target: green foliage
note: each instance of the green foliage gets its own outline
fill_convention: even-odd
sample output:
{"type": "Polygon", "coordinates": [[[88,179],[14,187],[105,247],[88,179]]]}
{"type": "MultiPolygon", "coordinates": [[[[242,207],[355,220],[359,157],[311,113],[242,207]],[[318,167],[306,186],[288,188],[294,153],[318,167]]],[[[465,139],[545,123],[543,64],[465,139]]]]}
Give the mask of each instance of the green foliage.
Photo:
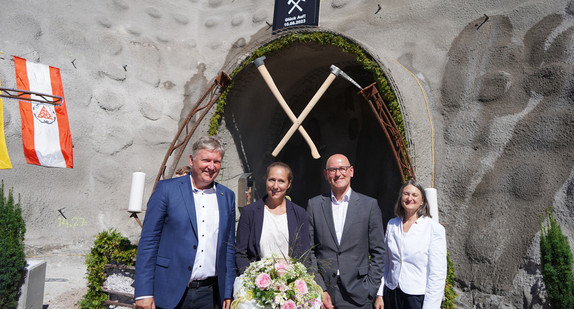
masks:
{"type": "Polygon", "coordinates": [[[105,274],[104,269],[106,264],[113,262],[130,266],[135,265],[135,260],[137,247],[131,243],[128,239],[124,237],[114,229],[101,232],[97,235],[93,246],[90,252],[86,257],[88,287],[88,291],[78,306],[82,309],[95,308],[104,308],[103,303],[107,298],[106,293],[102,291],[102,285],[105,280],[105,274]]]}
{"type": "Polygon", "coordinates": [[[4,189],[3,181],[0,187],[0,308],[17,308],[20,290],[24,277],[26,264],[24,248],[25,223],[21,215],[20,200],[15,203],[12,190],[9,190],[8,196],[5,198],[4,189]]]}
{"type": "MultiPolygon", "coordinates": [[[[360,47],[356,43],[352,42],[347,39],[335,34],[326,32],[302,32],[285,35],[263,46],[256,50],[236,68],[230,75],[233,78],[242,70],[253,61],[258,58],[265,55],[270,55],[284,48],[297,44],[314,43],[322,45],[330,45],[338,47],[344,52],[354,55],[356,60],[366,71],[371,72],[383,99],[386,103],[399,130],[407,146],[401,112],[395,94],[391,89],[385,76],[382,70],[375,60],[371,57],[360,47]]],[[[234,86],[234,81],[233,81],[221,95],[217,103],[215,112],[211,119],[209,129],[209,134],[213,136],[217,134],[221,118],[223,114],[228,94],[234,86]]]]}
{"type": "Polygon", "coordinates": [[[546,229],[543,227],[542,220],[540,220],[541,230],[540,247],[542,270],[543,279],[546,289],[549,303],[551,308],[574,308],[574,277],[572,273],[573,258],[567,237],[563,235],[560,227],[553,217],[553,210],[551,206],[546,212],[546,229]]]}
{"type": "Polygon", "coordinates": [[[455,266],[450,258],[450,254],[447,250],[447,273],[444,298],[441,304],[441,309],[454,309],[455,307],[454,301],[457,295],[454,290],[455,278],[455,266]]]}

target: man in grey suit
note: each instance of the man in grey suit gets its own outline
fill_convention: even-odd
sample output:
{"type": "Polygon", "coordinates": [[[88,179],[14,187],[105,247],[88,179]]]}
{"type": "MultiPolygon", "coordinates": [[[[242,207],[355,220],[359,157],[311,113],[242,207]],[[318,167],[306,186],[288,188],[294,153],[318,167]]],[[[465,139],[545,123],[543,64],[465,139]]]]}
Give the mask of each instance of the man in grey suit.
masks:
{"type": "Polygon", "coordinates": [[[375,298],[383,272],[384,236],[381,212],[375,199],[369,197],[356,192],[351,189],[350,183],[354,173],[353,167],[345,155],[336,154],[328,158],[324,172],[325,178],[330,185],[332,192],[328,195],[320,195],[309,200],[307,210],[310,226],[310,234],[313,247],[312,254],[312,267],[315,272],[315,280],[323,289],[323,304],[325,308],[372,308],[372,303],[375,298]]]}

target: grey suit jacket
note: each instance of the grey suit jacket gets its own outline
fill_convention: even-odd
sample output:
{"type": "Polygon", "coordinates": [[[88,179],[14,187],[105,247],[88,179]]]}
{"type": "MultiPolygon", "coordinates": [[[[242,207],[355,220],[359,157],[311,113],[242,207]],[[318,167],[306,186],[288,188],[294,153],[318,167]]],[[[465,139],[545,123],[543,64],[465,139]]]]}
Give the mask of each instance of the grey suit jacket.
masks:
{"type": "Polygon", "coordinates": [[[338,244],[334,224],[330,195],[320,195],[309,200],[307,210],[310,226],[309,226],[312,245],[312,268],[315,272],[315,281],[326,291],[328,287],[333,287],[337,285],[337,271],[338,269],[341,282],[351,299],[360,305],[367,303],[376,297],[377,290],[380,284],[383,271],[384,256],[384,232],[381,212],[376,200],[351,190],[346,218],[340,244],[338,244]]]}

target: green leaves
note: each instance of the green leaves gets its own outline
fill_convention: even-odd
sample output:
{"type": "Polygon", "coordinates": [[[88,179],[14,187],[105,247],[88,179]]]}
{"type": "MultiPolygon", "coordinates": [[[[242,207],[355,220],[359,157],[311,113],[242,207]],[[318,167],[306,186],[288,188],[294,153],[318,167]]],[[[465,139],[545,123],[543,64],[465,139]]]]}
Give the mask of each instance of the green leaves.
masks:
{"type": "Polygon", "coordinates": [[[20,288],[23,282],[26,264],[24,248],[25,223],[21,215],[20,200],[16,203],[11,189],[5,198],[3,181],[0,188],[0,286],[0,308],[16,308],[18,303],[20,288]]]}
{"type": "Polygon", "coordinates": [[[572,273],[573,258],[567,237],[563,235],[560,227],[553,216],[553,209],[551,206],[546,212],[546,228],[542,225],[542,220],[540,220],[541,229],[540,248],[542,271],[543,278],[551,308],[574,308],[574,277],[572,273]]]}
{"type": "Polygon", "coordinates": [[[135,263],[135,259],[137,251],[137,246],[133,245],[130,241],[114,229],[110,229],[97,235],[90,253],[86,257],[88,287],[88,291],[79,305],[79,308],[86,309],[95,309],[104,308],[103,303],[107,298],[106,293],[102,291],[102,285],[105,280],[105,265],[111,263],[124,264],[132,267],[135,263]]]}
{"type": "MultiPolygon", "coordinates": [[[[230,75],[233,78],[242,70],[254,60],[262,56],[271,54],[282,49],[296,44],[307,43],[314,43],[322,45],[330,45],[338,47],[344,52],[354,55],[357,62],[367,71],[372,73],[378,89],[384,101],[386,102],[394,120],[397,125],[406,145],[408,145],[405,135],[401,111],[393,90],[389,87],[388,82],[381,68],[375,60],[371,57],[357,44],[341,36],[327,32],[301,32],[283,36],[263,46],[256,50],[236,68],[230,75]]],[[[234,81],[233,81],[221,95],[218,100],[216,109],[210,121],[209,130],[209,135],[217,135],[219,126],[224,110],[228,94],[234,86],[234,81]]]]}
{"type": "Polygon", "coordinates": [[[444,298],[441,304],[441,309],[454,309],[455,307],[454,301],[457,295],[454,290],[455,278],[455,267],[454,263],[450,258],[450,254],[447,250],[447,273],[445,289],[444,294],[444,298]]]}

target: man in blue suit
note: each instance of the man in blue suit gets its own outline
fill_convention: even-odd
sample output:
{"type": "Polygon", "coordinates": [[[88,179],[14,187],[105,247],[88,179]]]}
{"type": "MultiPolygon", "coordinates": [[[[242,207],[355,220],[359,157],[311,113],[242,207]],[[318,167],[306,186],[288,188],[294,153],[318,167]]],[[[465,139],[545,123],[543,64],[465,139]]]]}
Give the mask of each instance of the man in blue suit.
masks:
{"type": "Polygon", "coordinates": [[[230,307],[235,276],[235,197],[232,191],[214,181],[220,171],[224,150],[218,139],[214,137],[201,137],[192,147],[190,158],[191,173],[186,176],[163,180],[158,183],[148,203],[136,260],[135,288],[136,308],[146,309],[161,308],[202,308],[213,308],[217,306],[223,309],[230,307]]]}

